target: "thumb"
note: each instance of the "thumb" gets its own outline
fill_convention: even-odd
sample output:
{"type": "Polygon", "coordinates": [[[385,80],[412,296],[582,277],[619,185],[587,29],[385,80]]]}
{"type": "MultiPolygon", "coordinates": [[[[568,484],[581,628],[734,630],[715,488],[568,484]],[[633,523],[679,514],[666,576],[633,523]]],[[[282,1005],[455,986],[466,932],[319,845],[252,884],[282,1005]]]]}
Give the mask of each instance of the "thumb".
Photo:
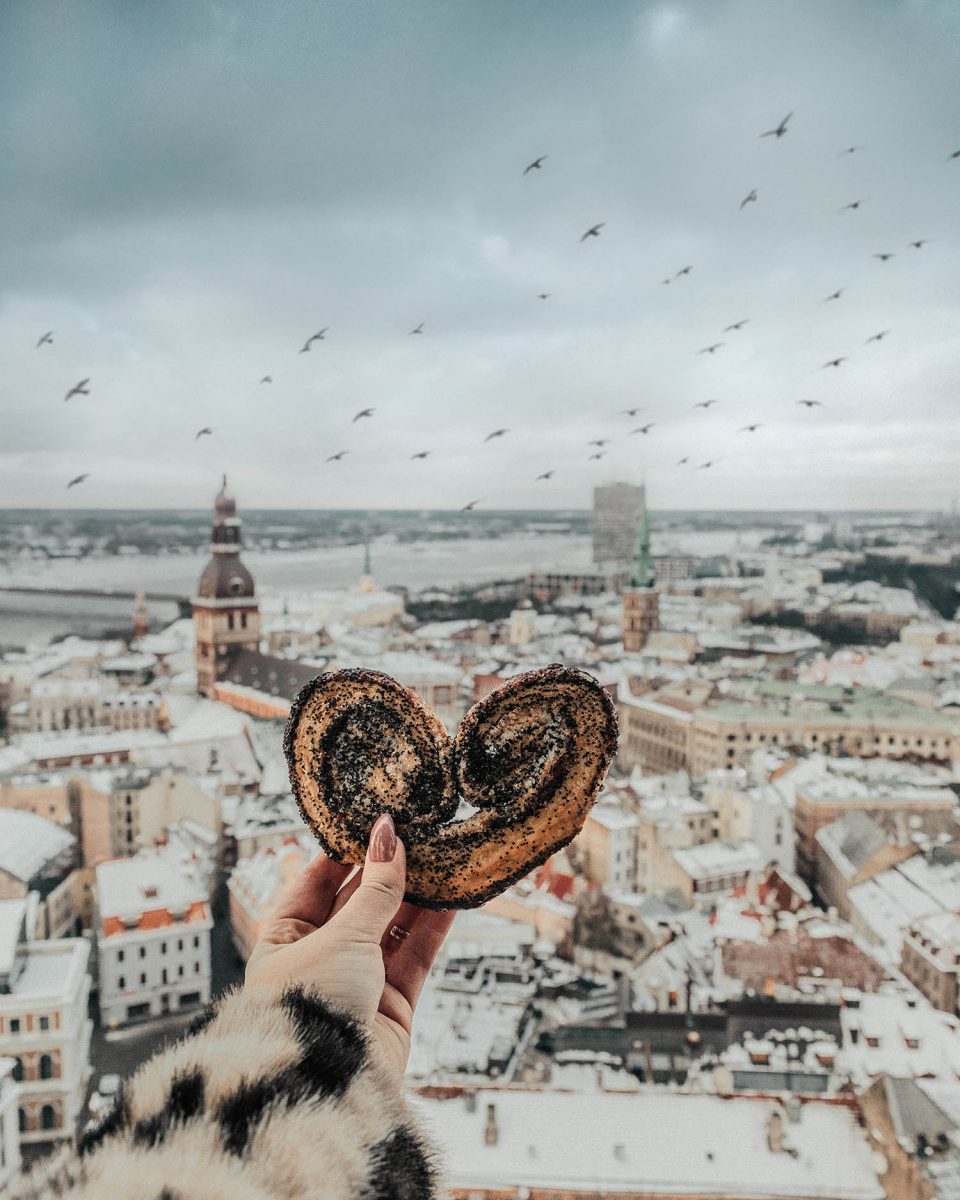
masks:
{"type": "Polygon", "coordinates": [[[378,943],[400,907],[405,889],[405,850],[395,831],[393,819],[389,814],[382,814],[372,828],[359,887],[346,903],[337,918],[338,922],[362,939],[378,943]]]}

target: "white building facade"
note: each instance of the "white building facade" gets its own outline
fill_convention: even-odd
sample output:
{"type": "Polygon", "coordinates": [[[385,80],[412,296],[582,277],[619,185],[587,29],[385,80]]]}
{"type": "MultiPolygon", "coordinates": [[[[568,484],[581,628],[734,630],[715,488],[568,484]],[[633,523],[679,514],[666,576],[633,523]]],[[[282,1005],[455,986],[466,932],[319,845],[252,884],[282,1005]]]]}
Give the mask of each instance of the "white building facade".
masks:
{"type": "Polygon", "coordinates": [[[0,1057],[0,1195],[2,1195],[19,1173],[21,1161],[18,1126],[18,1102],[20,1093],[19,1086],[14,1079],[15,1060],[8,1057],[0,1057]]]}

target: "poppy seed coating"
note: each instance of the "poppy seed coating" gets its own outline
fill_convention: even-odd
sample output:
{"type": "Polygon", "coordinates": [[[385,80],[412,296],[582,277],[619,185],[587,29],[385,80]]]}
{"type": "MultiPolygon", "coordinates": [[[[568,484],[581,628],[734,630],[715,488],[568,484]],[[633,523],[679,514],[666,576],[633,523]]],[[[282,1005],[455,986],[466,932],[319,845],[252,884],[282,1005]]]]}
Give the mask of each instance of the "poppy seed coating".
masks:
{"type": "Polygon", "coordinates": [[[440,721],[416,694],[380,672],[356,669],[321,675],[303,688],[293,704],[283,740],[292,786],[302,817],[330,856],[340,862],[363,863],[371,825],[381,813],[390,812],[407,851],[407,899],[427,908],[474,908],[501,892],[551,856],[579,832],[598,794],[617,746],[617,720],[611,699],[591,675],[555,665],[514,677],[469,709],[452,743],[440,721]],[[478,810],[465,819],[455,820],[459,797],[478,810]]]}

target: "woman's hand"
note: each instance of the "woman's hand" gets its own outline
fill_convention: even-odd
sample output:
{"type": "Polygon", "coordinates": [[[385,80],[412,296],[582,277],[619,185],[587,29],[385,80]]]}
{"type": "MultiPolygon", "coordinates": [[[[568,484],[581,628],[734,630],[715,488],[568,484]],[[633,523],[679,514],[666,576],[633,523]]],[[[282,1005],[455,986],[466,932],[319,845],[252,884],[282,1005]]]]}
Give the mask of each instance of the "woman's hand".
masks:
{"type": "Polygon", "coordinates": [[[382,815],[373,826],[364,867],[347,881],[351,866],[336,863],[321,852],[292,885],[253,950],[246,967],[245,989],[277,991],[294,982],[313,986],[332,1003],[352,1014],[366,1025],[383,1051],[385,1061],[401,1077],[409,1055],[411,1022],[418,997],[454,916],[453,912],[433,912],[402,901],[405,888],[405,851],[389,815],[382,815]]]}

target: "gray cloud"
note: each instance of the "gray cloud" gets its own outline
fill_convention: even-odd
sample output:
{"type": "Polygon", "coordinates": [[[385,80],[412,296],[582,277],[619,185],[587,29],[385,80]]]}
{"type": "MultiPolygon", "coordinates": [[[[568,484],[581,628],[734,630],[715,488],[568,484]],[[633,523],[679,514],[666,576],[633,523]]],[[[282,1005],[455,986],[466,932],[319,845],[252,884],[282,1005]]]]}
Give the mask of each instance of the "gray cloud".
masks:
{"type": "Polygon", "coordinates": [[[92,471],[78,505],[205,504],[216,472],[227,466],[246,505],[452,507],[478,495],[495,507],[586,505],[594,483],[646,474],[655,507],[944,506],[955,486],[959,291],[956,199],[960,164],[946,159],[960,144],[960,14],[952,3],[858,0],[624,3],[199,4],[62,6],[42,2],[7,10],[0,45],[0,160],[7,165],[0,217],[11,234],[0,243],[0,504],[61,503],[67,477],[92,471]],[[63,405],[66,387],[88,374],[94,394],[63,405]],[[756,137],[794,109],[785,139],[756,137]],[[328,341],[300,356],[302,340],[329,324],[328,341]],[[610,438],[602,461],[588,462],[589,440],[610,438]],[[708,472],[673,465],[685,456],[717,462],[708,472]],[[659,281],[690,262],[695,270],[665,288],[659,281]],[[33,350],[37,335],[53,326],[56,345],[33,350]],[[523,164],[547,153],[544,169],[521,178],[523,164]],[[581,232],[605,220],[602,237],[580,244],[581,232]],[[648,436],[626,433],[640,420],[657,423],[648,436]],[[498,425],[512,432],[490,445],[481,439],[498,425]],[[215,436],[194,444],[194,430],[209,423],[215,436]],[[363,406],[376,407],[374,419],[350,424],[363,406]],[[837,371],[820,365],[837,354],[850,357],[837,371]],[[346,460],[326,466],[326,454],[347,447],[346,460]],[[715,340],[726,343],[714,356],[695,353],[715,340]],[[636,423],[619,410],[643,407],[636,423]],[[745,316],[744,331],[720,332],[745,316]]]}

